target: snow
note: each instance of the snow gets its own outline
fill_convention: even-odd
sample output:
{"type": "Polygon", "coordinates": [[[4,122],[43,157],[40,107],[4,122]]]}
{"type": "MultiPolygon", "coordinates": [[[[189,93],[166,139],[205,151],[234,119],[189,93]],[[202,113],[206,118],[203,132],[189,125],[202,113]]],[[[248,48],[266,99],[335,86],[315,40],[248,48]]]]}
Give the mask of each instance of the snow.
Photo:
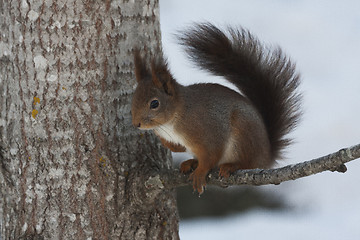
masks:
{"type": "Polygon", "coordinates": [[[247,239],[250,235],[252,239],[285,239],[298,240],[311,239],[341,240],[359,239],[360,230],[358,225],[359,219],[353,218],[349,218],[344,214],[324,212],[325,213],[311,212],[300,213],[278,212],[275,213],[262,210],[257,210],[245,215],[232,216],[222,220],[217,219],[209,220],[186,221],[181,225],[180,230],[181,239],[247,239]]]}
{"type": "MultiPolygon", "coordinates": [[[[333,0],[320,0],[316,1],[302,0],[253,1],[249,0],[237,1],[181,0],[160,0],[160,18],[164,51],[169,60],[170,67],[176,79],[184,84],[209,80],[216,81],[220,79],[194,69],[177,44],[173,34],[194,22],[209,21],[221,26],[232,25],[240,25],[248,29],[261,40],[271,46],[280,46],[295,63],[302,77],[301,90],[304,94],[304,117],[298,128],[291,134],[297,142],[287,150],[287,160],[280,162],[280,166],[312,159],[360,143],[360,44],[360,1],[352,0],[339,1],[333,0]]],[[[243,214],[214,219],[208,218],[180,222],[180,239],[241,239],[250,238],[254,240],[261,239],[305,239],[309,240],[316,239],[360,239],[360,186],[360,159],[347,164],[348,171],[344,174],[327,172],[290,182],[283,183],[278,186],[263,186],[263,190],[274,192],[282,196],[291,208],[284,211],[271,211],[260,209],[253,210],[243,214]]]]}

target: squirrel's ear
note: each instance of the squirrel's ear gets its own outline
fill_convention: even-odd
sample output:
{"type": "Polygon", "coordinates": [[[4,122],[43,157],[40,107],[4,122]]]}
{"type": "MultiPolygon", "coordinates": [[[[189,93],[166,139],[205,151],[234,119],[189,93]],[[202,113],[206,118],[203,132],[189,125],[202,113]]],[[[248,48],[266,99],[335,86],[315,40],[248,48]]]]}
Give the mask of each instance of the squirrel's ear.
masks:
{"type": "Polygon", "coordinates": [[[139,49],[136,48],[134,51],[134,58],[135,72],[135,76],[138,83],[142,81],[145,77],[147,75],[147,71],[146,66],[142,57],[141,57],[139,49]]]}
{"type": "Polygon", "coordinates": [[[153,59],[151,62],[151,66],[152,80],[154,84],[157,88],[162,88],[162,87],[164,83],[164,82],[160,81],[162,80],[160,77],[161,72],[158,70],[160,70],[156,64],[155,63],[153,59]]]}
{"type": "Polygon", "coordinates": [[[157,88],[161,88],[169,95],[174,95],[175,92],[174,85],[175,80],[173,78],[169,70],[168,69],[166,62],[161,61],[160,63],[155,63],[154,60],[151,63],[152,80],[154,84],[157,88]]]}

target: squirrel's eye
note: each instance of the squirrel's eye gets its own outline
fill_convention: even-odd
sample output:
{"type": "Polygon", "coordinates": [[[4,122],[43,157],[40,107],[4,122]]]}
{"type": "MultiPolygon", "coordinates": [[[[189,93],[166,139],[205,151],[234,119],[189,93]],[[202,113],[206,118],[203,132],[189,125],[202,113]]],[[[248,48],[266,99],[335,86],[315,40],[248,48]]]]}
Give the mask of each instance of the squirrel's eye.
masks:
{"type": "Polygon", "coordinates": [[[150,109],[154,109],[158,108],[159,104],[159,101],[158,100],[154,100],[152,101],[151,101],[150,105],[150,109]]]}

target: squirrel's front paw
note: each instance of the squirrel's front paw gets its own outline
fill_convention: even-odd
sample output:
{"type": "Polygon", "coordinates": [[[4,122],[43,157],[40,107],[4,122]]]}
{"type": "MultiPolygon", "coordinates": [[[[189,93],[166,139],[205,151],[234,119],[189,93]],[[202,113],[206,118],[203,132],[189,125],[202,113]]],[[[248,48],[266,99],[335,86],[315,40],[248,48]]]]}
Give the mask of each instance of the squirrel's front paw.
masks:
{"type": "Polygon", "coordinates": [[[201,195],[204,191],[204,189],[206,185],[206,179],[207,171],[201,171],[198,167],[194,172],[190,174],[189,181],[190,179],[193,183],[193,187],[194,191],[196,191],[201,195]]]}
{"type": "Polygon", "coordinates": [[[194,159],[191,159],[187,160],[181,163],[180,167],[180,171],[185,174],[186,173],[188,173],[196,169],[198,165],[198,160],[194,159]]]}

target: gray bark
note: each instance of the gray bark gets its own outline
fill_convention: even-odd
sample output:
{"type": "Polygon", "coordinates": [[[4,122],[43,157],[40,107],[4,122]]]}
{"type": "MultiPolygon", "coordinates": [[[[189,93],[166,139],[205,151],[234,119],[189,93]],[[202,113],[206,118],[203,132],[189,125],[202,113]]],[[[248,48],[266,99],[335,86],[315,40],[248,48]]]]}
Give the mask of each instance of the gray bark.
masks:
{"type": "Polygon", "coordinates": [[[3,149],[0,167],[1,195],[1,238],[6,239],[178,239],[178,217],[173,190],[148,188],[145,184],[147,172],[159,169],[171,169],[170,155],[150,133],[141,134],[131,127],[130,104],[135,82],[133,74],[132,50],[135,44],[146,49],[149,55],[160,50],[160,35],[157,0],[141,1],[57,1],[53,0],[39,1],[12,1],[0,0],[0,143],[3,149]]]}

